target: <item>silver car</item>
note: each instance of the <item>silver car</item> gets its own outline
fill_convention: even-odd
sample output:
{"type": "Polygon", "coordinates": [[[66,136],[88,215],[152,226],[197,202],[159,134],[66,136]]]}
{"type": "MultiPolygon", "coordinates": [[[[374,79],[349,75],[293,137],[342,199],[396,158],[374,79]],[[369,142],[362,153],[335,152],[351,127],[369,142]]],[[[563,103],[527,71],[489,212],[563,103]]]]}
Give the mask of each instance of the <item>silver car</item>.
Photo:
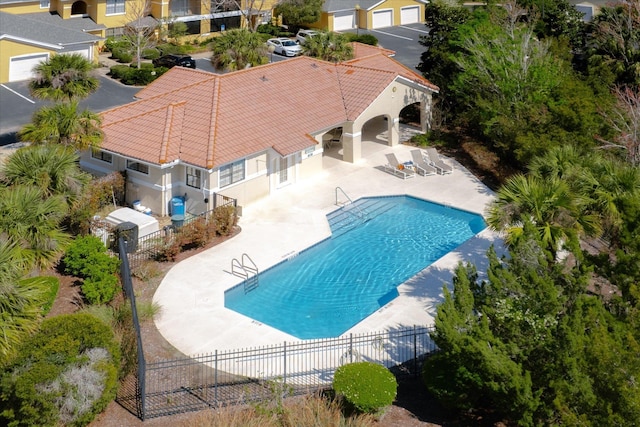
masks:
{"type": "Polygon", "coordinates": [[[304,45],[308,39],[318,34],[318,31],[312,30],[308,30],[300,29],[296,35],[296,39],[299,44],[304,45]]]}
{"type": "Polygon", "coordinates": [[[273,52],[286,56],[295,56],[301,54],[301,47],[297,43],[292,40],[288,38],[274,38],[267,40],[267,46],[274,49],[273,52]]]}

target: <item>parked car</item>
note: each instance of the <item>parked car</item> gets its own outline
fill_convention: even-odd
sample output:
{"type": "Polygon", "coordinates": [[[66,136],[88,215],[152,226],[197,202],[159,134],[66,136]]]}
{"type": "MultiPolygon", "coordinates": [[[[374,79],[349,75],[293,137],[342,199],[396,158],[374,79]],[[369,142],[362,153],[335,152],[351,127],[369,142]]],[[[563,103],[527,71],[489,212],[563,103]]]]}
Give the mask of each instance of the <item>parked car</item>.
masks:
{"type": "Polygon", "coordinates": [[[318,31],[312,30],[307,30],[301,29],[297,32],[296,36],[296,40],[299,44],[303,45],[305,44],[307,39],[314,36],[318,34],[318,31]]]}
{"type": "Polygon", "coordinates": [[[180,66],[195,69],[196,67],[196,62],[191,56],[187,55],[172,54],[168,54],[152,60],[153,65],[156,67],[164,67],[171,68],[175,66],[180,66]]]}
{"type": "Polygon", "coordinates": [[[292,40],[288,38],[274,38],[267,40],[267,46],[271,46],[274,48],[274,52],[286,56],[295,56],[301,54],[301,47],[297,43],[292,40]]]}

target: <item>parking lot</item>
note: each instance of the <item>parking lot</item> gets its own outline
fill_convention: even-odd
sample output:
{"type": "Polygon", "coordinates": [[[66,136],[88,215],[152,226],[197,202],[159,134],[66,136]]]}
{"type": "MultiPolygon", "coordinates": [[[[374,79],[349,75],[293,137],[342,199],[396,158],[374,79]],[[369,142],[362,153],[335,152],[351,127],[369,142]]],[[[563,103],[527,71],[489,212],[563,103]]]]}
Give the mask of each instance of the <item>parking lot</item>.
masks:
{"type": "MultiPolygon", "coordinates": [[[[16,142],[15,133],[23,126],[31,121],[32,114],[41,107],[48,104],[48,102],[36,100],[29,93],[27,81],[0,84],[0,146],[16,142]]],[[[421,55],[425,48],[419,44],[420,36],[428,34],[427,27],[423,24],[413,24],[409,25],[385,28],[377,30],[352,30],[351,32],[362,34],[372,34],[379,40],[379,46],[396,51],[395,59],[413,70],[419,64],[421,55]]],[[[134,101],[134,94],[142,88],[123,85],[105,75],[107,70],[103,68],[100,73],[100,86],[98,91],[85,100],[80,102],[80,106],[98,112],[134,101]]],[[[215,71],[209,60],[209,53],[194,55],[198,69],[211,72],[215,71]]],[[[274,62],[287,59],[277,54],[270,54],[270,60],[274,62]]]]}

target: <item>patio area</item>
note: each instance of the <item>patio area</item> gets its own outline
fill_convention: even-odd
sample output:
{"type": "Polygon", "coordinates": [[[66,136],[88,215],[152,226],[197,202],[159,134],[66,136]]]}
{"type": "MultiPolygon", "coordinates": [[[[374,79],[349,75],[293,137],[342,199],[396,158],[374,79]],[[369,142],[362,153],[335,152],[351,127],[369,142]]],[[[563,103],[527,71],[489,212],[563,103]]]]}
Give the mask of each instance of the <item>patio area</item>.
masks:
{"type": "MultiPolygon", "coordinates": [[[[385,154],[393,152],[401,162],[411,160],[410,151],[416,147],[401,144],[392,148],[386,145],[385,135],[375,126],[367,126],[363,135],[362,159],[354,164],[340,161],[339,146],[332,147],[323,157],[324,171],[312,178],[281,189],[277,193],[244,207],[239,223],[242,231],[234,238],[177,264],[166,274],[153,299],[163,308],[155,320],[157,328],[172,345],[187,355],[206,353],[218,350],[254,347],[292,341],[296,338],[225,308],[224,291],[240,283],[242,279],[230,273],[232,260],[248,253],[261,272],[331,235],[326,214],[338,208],[336,202],[345,202],[339,187],[353,200],[366,196],[409,195],[482,214],[494,196],[493,192],[452,159],[446,159],[455,167],[453,174],[402,179],[385,171],[385,154]]],[[[503,251],[501,241],[495,233],[486,229],[397,288],[401,295],[349,330],[345,334],[386,330],[417,325],[432,326],[437,304],[442,300],[442,286],[451,283],[452,272],[459,261],[469,261],[475,264],[480,272],[486,269],[486,250],[494,243],[499,253],[503,251]]],[[[408,140],[404,133],[401,140],[408,140]]]]}

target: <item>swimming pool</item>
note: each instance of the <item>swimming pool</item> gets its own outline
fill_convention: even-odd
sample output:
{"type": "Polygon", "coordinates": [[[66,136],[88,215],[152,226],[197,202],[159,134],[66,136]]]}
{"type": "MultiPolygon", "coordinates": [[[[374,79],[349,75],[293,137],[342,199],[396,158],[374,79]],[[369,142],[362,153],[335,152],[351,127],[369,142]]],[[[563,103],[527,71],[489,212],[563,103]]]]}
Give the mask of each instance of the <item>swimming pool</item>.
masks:
{"type": "Polygon", "coordinates": [[[333,236],[259,274],[258,287],[246,293],[242,284],[225,291],[225,307],[301,339],[325,338],[338,336],[398,296],[397,287],[432,263],[484,229],[486,225],[480,215],[460,210],[408,196],[363,198],[328,215],[328,219],[332,229],[333,236]]]}

